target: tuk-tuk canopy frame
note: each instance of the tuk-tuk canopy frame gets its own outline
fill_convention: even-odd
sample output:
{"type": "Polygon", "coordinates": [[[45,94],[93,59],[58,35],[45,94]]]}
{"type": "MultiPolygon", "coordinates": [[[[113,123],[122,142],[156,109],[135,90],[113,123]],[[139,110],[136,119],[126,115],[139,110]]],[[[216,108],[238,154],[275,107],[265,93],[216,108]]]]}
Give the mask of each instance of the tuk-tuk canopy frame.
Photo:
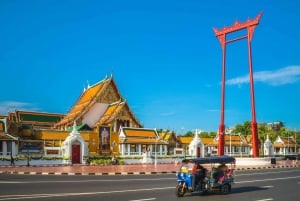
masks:
{"type": "Polygon", "coordinates": [[[234,165],[236,161],[234,157],[225,155],[221,155],[223,156],[216,156],[200,158],[188,159],[183,159],[182,163],[183,162],[189,162],[199,164],[210,164],[217,163],[221,164],[225,163],[223,164],[234,163],[234,165]]]}

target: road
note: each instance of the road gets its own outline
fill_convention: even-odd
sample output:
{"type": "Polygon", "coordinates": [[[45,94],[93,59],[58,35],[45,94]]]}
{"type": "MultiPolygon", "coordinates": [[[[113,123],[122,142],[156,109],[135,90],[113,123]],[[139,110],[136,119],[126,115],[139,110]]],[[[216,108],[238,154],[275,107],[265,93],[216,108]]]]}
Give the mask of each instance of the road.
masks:
{"type": "Polygon", "coordinates": [[[150,201],[148,200],[163,201],[186,200],[193,201],[201,199],[219,201],[217,200],[228,201],[238,201],[242,200],[253,201],[267,201],[294,200],[298,200],[300,196],[300,168],[281,168],[277,169],[268,169],[241,171],[236,171],[235,178],[235,183],[233,186],[232,193],[227,195],[214,194],[202,195],[187,195],[181,198],[177,198],[175,193],[176,181],[176,176],[172,174],[142,175],[89,176],[77,175],[72,176],[68,175],[20,175],[0,174],[0,201],[7,200],[23,200],[34,201],[38,200],[57,201],[69,200],[76,201],[82,200],[95,201],[103,200],[104,201],[150,201]]]}

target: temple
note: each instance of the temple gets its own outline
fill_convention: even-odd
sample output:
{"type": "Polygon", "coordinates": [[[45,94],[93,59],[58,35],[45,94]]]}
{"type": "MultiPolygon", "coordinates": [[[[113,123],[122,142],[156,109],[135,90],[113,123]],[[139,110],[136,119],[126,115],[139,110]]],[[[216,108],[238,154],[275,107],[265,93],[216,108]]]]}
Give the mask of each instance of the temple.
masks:
{"type": "MultiPolygon", "coordinates": [[[[126,158],[140,158],[144,162],[153,162],[153,158],[182,157],[203,157],[211,155],[218,155],[218,150],[219,136],[211,137],[200,137],[201,131],[196,131],[193,136],[181,136],[172,131],[154,128],[145,128],[136,117],[126,101],[122,97],[114,79],[106,76],[104,79],[91,86],[85,88],[71,107],[68,113],[63,114],[18,110],[9,112],[8,115],[0,115],[0,158],[9,160],[10,155],[16,157],[20,160],[28,158],[43,159],[59,159],[68,164],[85,163],[89,157],[108,157],[117,156],[126,158]]],[[[224,151],[226,155],[230,155],[244,157],[249,157],[253,152],[251,136],[236,135],[229,132],[224,132],[224,151]]],[[[266,144],[265,155],[299,153],[299,147],[292,138],[281,138],[276,140],[275,144],[266,144]]]]}
{"type": "Polygon", "coordinates": [[[105,77],[105,79],[91,86],[89,86],[84,90],[70,110],[61,121],[60,121],[54,126],[59,130],[68,130],[72,126],[74,121],[76,121],[76,124],[80,126],[86,126],[92,130],[94,130],[102,126],[108,126],[112,128],[112,132],[117,132],[121,126],[134,127],[143,127],[138,120],[134,115],[130,109],[126,101],[122,97],[120,93],[112,76],[109,78],[105,77]]]}

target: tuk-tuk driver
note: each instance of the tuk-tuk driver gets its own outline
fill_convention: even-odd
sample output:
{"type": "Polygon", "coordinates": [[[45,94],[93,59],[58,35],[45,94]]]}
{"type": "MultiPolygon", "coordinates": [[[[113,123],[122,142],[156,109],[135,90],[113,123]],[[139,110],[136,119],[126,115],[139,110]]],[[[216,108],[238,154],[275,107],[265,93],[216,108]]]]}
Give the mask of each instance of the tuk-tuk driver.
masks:
{"type": "Polygon", "coordinates": [[[205,168],[199,164],[195,164],[193,170],[192,169],[192,174],[196,176],[194,176],[194,180],[193,184],[197,184],[196,185],[205,178],[206,174],[206,170],[207,172],[206,168],[205,168]]]}

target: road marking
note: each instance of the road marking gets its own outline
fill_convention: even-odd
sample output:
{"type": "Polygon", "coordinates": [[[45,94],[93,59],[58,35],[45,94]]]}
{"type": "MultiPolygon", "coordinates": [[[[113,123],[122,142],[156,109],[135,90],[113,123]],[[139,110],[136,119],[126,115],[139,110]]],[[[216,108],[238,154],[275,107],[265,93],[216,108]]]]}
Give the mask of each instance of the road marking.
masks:
{"type": "Polygon", "coordinates": [[[275,186],[263,186],[260,188],[273,188],[275,186]]]}
{"type": "Polygon", "coordinates": [[[145,201],[152,200],[156,200],[156,198],[145,198],[147,199],[143,199],[133,200],[128,200],[131,201],[145,201]]]}
{"type": "Polygon", "coordinates": [[[24,183],[20,181],[0,181],[1,185],[2,183],[5,184],[11,184],[9,183],[13,184],[20,183],[24,183]]]}
{"type": "MultiPolygon", "coordinates": [[[[9,200],[20,200],[29,199],[40,198],[59,197],[75,196],[94,195],[105,194],[122,193],[131,192],[148,191],[163,190],[170,189],[174,189],[175,187],[176,186],[172,186],[170,187],[153,188],[147,189],[141,189],[123,190],[115,191],[95,192],[91,192],[77,193],[73,193],[45,194],[33,194],[13,195],[0,195],[0,201],[9,200]]],[[[248,181],[234,182],[239,184],[243,183],[262,182],[266,181],[281,180],[291,179],[300,178],[300,176],[296,176],[298,177],[294,177],[276,178],[270,179],[256,180],[248,181]]],[[[267,198],[269,199],[259,200],[255,200],[258,201],[265,201],[274,200],[271,198],[267,198]]],[[[24,183],[26,182],[21,182],[24,183]]]]}
{"type": "MultiPolygon", "coordinates": [[[[300,170],[295,170],[291,171],[281,171],[267,172],[260,172],[262,173],[258,172],[255,173],[256,175],[263,174],[261,175],[272,174],[284,173],[289,172],[287,173],[295,172],[299,172],[300,170]]],[[[253,173],[238,174],[236,172],[235,176],[240,176],[249,175],[253,175],[253,173]]]]}
{"type": "Polygon", "coordinates": [[[277,178],[269,179],[255,180],[243,181],[237,182],[233,182],[236,183],[238,184],[239,183],[246,183],[261,182],[267,181],[282,180],[291,179],[300,178],[300,176],[295,176],[297,177],[289,177],[277,178]]]}
{"type": "MultiPolygon", "coordinates": [[[[20,183],[75,183],[92,182],[121,182],[138,181],[159,181],[174,180],[174,177],[170,178],[165,178],[143,179],[101,179],[93,180],[89,179],[85,180],[72,180],[54,181],[22,181],[24,180],[17,182],[20,183]]],[[[3,182],[1,181],[0,181],[1,184],[3,182]]],[[[176,178],[175,179],[176,181],[176,178]]]]}
{"type": "Polygon", "coordinates": [[[20,200],[37,198],[41,198],[58,197],[76,196],[93,195],[105,194],[122,193],[131,192],[144,191],[163,190],[170,189],[174,189],[175,187],[173,186],[171,187],[154,188],[148,189],[140,189],[126,190],[114,191],[98,192],[94,192],[76,193],[62,193],[56,194],[58,193],[52,194],[37,194],[19,195],[0,195],[0,201],[9,200],[20,200]]]}

